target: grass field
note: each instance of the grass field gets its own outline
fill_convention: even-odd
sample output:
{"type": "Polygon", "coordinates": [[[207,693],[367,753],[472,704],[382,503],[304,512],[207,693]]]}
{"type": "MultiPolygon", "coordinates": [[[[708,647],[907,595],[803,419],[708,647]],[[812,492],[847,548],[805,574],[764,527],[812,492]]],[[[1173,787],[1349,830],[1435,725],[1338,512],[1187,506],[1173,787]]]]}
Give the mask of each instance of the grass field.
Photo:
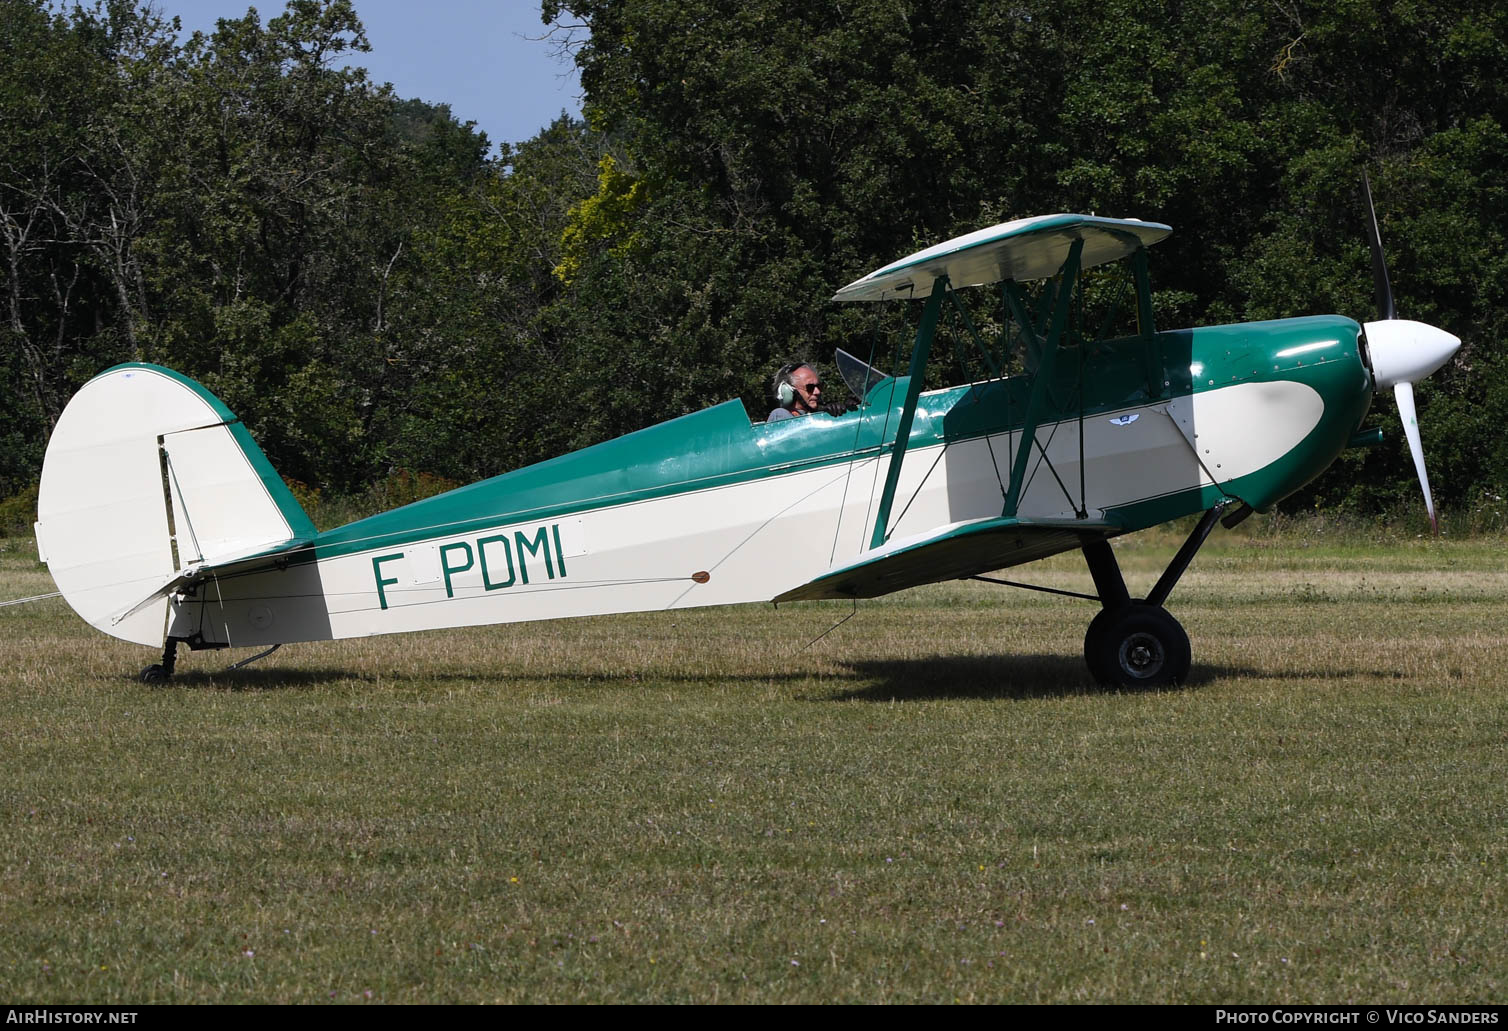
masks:
{"type": "MultiPolygon", "coordinates": [[[[838,604],[703,610],[291,647],[238,674],[213,673],[243,654],[184,653],[171,687],[144,687],[133,675],[156,656],[89,630],[57,599],[0,610],[0,998],[11,1002],[787,1002],[1501,1002],[1508,991],[1508,577],[1503,537],[1435,541],[1255,520],[1233,535],[1218,531],[1169,602],[1194,640],[1192,683],[1147,695],[1094,688],[1080,658],[1090,604],[974,583],[938,585],[869,604],[813,648],[804,646],[850,611],[838,604]]],[[[9,540],[0,554],[0,600],[54,590],[29,541],[9,540]]],[[[1179,539],[1170,531],[1117,546],[1135,594],[1147,590],[1179,539]]],[[[1081,560],[1065,556],[1015,573],[1060,588],[1088,589],[1081,560]]]]}

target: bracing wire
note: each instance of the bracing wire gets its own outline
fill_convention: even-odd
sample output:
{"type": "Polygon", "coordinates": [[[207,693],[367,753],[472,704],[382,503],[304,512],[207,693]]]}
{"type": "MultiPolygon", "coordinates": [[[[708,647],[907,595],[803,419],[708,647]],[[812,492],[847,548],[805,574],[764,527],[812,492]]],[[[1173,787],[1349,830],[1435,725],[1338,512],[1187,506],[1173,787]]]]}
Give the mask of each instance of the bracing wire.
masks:
{"type": "Polygon", "coordinates": [[[852,603],[853,607],[849,614],[845,616],[811,641],[800,650],[804,651],[812,647],[855,616],[857,612],[857,598],[853,598],[852,603]]]}
{"type": "Polygon", "coordinates": [[[0,602],[0,608],[61,597],[62,592],[54,592],[46,594],[21,598],[0,602]]]}
{"type": "MultiPolygon", "coordinates": [[[[842,530],[843,514],[846,510],[846,501],[849,490],[854,464],[857,460],[864,420],[862,416],[855,420],[854,439],[844,479],[844,485],[834,529],[833,538],[829,561],[830,565],[836,563],[836,555],[842,530]]],[[[883,307],[875,305],[876,316],[873,335],[866,363],[872,370],[882,333],[883,307]]],[[[865,377],[866,396],[869,386],[867,371],[865,377]]],[[[876,472],[878,468],[879,450],[876,450],[876,472]]],[[[887,406],[886,428],[888,429],[888,404],[887,406]]],[[[884,434],[880,438],[880,446],[883,446],[884,434]]],[[[861,403],[867,400],[867,396],[859,399],[861,403]]],[[[872,504],[873,485],[870,492],[872,504]]]]}

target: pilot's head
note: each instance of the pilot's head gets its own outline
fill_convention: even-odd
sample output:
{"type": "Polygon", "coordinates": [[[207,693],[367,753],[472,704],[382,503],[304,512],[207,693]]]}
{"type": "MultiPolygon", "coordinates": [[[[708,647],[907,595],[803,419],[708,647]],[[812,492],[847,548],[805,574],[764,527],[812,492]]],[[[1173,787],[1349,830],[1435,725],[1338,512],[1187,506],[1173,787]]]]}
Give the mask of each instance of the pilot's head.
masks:
{"type": "Polygon", "coordinates": [[[780,406],[799,416],[816,411],[821,401],[822,389],[818,373],[807,363],[791,363],[781,367],[774,376],[773,393],[780,406]]]}

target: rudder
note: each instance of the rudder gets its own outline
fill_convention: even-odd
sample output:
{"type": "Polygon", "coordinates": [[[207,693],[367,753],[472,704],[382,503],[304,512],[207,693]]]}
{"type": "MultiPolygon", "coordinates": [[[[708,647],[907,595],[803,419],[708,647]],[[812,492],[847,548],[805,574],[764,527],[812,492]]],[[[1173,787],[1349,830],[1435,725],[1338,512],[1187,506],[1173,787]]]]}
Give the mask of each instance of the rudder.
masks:
{"type": "Polygon", "coordinates": [[[150,646],[164,643],[169,601],[165,596],[142,608],[139,603],[184,569],[313,537],[314,527],[241,422],[217,397],[193,380],[157,365],[129,364],[106,370],[83,386],[64,409],[49,441],[42,470],[36,530],[39,551],[65,599],[89,624],[116,637],[150,646]]]}

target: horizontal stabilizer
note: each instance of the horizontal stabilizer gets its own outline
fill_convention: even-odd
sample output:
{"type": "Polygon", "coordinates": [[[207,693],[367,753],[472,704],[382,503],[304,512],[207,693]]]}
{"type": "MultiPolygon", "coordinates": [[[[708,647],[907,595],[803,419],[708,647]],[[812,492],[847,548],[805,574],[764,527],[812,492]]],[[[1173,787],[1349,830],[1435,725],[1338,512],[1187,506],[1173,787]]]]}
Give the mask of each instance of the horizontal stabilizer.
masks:
{"type": "Polygon", "coordinates": [[[1121,534],[1124,528],[1104,521],[1069,519],[1028,519],[993,517],[950,524],[918,536],[892,541],[870,552],[859,561],[835,567],[810,582],[773,598],[774,603],[799,600],[869,598],[924,584],[962,578],[1031,561],[1121,534]]]}
{"type": "Polygon", "coordinates": [[[312,555],[312,536],[292,538],[271,548],[254,548],[241,555],[227,555],[219,557],[213,565],[194,565],[174,573],[160,586],[130,607],[111,617],[110,625],[115,626],[130,619],[162,599],[168,598],[173,592],[224,572],[242,572],[244,566],[254,562],[261,566],[261,560],[275,560],[282,556],[301,555],[308,557],[312,555]]]}

